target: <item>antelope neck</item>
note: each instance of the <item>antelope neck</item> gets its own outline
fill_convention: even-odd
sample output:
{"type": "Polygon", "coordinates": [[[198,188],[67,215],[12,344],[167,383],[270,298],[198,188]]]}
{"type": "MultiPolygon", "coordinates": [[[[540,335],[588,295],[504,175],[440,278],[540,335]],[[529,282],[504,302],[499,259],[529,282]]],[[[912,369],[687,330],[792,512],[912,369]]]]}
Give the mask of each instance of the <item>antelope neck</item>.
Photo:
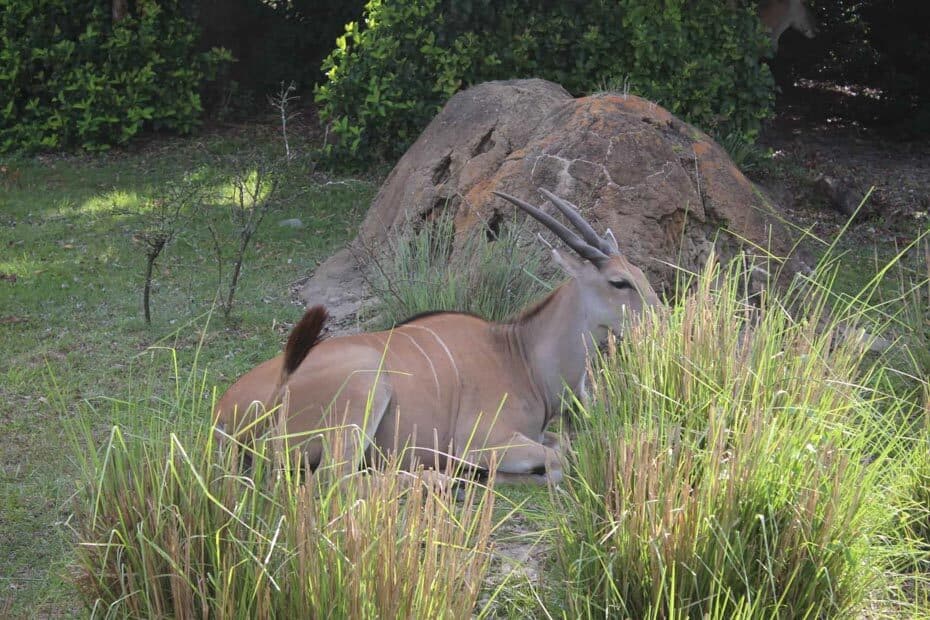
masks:
{"type": "Polygon", "coordinates": [[[587,350],[590,345],[590,339],[586,337],[595,326],[588,325],[588,320],[581,297],[580,284],[572,278],[556,290],[541,308],[526,320],[513,325],[513,337],[526,364],[530,378],[546,405],[546,422],[560,410],[565,385],[578,393],[583,383],[587,350]]]}

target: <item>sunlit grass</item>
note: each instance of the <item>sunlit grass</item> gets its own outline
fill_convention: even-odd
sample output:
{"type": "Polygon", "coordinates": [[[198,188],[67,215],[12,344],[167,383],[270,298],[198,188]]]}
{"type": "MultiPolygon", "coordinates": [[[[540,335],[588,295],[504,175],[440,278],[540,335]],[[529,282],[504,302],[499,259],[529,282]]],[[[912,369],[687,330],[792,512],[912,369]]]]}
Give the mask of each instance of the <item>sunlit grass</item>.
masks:
{"type": "Polygon", "coordinates": [[[33,275],[40,269],[39,264],[36,260],[23,251],[21,255],[15,258],[8,258],[5,260],[0,260],[0,274],[21,278],[33,275]]]}
{"type": "Polygon", "coordinates": [[[83,474],[76,501],[75,518],[78,581],[85,604],[93,615],[143,617],[469,618],[475,608],[491,558],[491,534],[495,527],[493,477],[484,485],[462,482],[456,491],[400,469],[393,458],[379,471],[345,475],[343,468],[323,466],[311,475],[301,469],[300,459],[282,458],[280,438],[261,439],[249,448],[252,466],[244,469],[237,445],[218,446],[209,423],[212,399],[207,398],[207,379],[195,372],[182,372],[171,383],[175,388],[165,395],[148,394],[144,386],[130,399],[112,401],[110,419],[117,421],[101,446],[91,428],[84,426],[79,450],[83,474]]]}
{"type": "MultiPolygon", "coordinates": [[[[829,282],[765,298],[760,308],[744,303],[737,283],[742,275],[731,268],[720,289],[709,285],[720,280],[711,268],[697,280],[693,293],[667,310],[645,319],[591,368],[591,404],[579,413],[566,489],[554,495],[558,558],[571,617],[690,618],[852,617],[867,607],[907,608],[899,562],[914,555],[914,545],[897,535],[897,457],[919,447],[901,421],[910,414],[910,404],[877,391],[883,369],[869,364],[862,340],[841,337],[837,326],[860,309],[834,306],[828,316],[820,297],[830,291],[829,282]]],[[[930,505],[917,510],[926,519],[930,505]]]]}
{"type": "Polygon", "coordinates": [[[86,216],[115,215],[123,215],[138,210],[147,198],[142,191],[130,191],[115,189],[89,197],[74,208],[75,214],[86,216]]]}

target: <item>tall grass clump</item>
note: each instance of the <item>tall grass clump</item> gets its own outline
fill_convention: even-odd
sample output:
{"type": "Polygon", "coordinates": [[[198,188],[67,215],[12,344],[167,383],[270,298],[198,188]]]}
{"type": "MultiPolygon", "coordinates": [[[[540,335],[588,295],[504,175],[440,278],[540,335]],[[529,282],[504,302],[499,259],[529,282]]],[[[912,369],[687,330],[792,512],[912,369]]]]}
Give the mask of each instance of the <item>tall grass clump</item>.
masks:
{"type": "Polygon", "coordinates": [[[902,499],[902,525],[908,540],[914,544],[918,552],[916,569],[930,577],[930,435],[926,434],[920,439],[915,441],[904,466],[905,470],[901,477],[902,487],[900,495],[902,499]]]}
{"type": "Polygon", "coordinates": [[[116,419],[127,421],[113,426],[101,447],[88,430],[81,454],[84,475],[75,510],[78,586],[93,616],[146,617],[309,618],[470,618],[489,563],[494,494],[477,485],[468,485],[457,502],[449,489],[422,483],[417,473],[400,472],[394,459],[377,472],[344,476],[341,468],[322,467],[310,475],[273,448],[281,438],[260,439],[250,448],[252,465],[245,469],[237,446],[217,447],[202,393],[177,404],[140,399],[114,404],[116,419]]]}
{"type": "Polygon", "coordinates": [[[393,236],[387,253],[369,252],[369,267],[367,279],[379,301],[374,310],[382,327],[389,327],[422,311],[447,310],[471,312],[492,321],[500,321],[512,315],[551,288],[551,283],[541,276],[546,250],[512,220],[493,227],[475,226],[456,237],[453,216],[443,210],[434,220],[425,222],[419,228],[408,222],[397,236],[393,236]]]}
{"type": "Polygon", "coordinates": [[[883,422],[888,404],[867,388],[872,370],[864,363],[867,344],[860,339],[837,337],[837,327],[850,311],[837,307],[827,312],[828,281],[793,288],[783,296],[767,294],[753,304],[746,303],[738,267],[722,270],[711,263],[679,303],[642,320],[592,365],[589,404],[580,411],[565,491],[554,494],[558,564],[567,582],[566,598],[571,617],[693,618],[850,617],[878,592],[888,592],[885,572],[897,548],[887,535],[896,517],[888,507],[892,473],[891,459],[902,443],[901,431],[883,422]]]}

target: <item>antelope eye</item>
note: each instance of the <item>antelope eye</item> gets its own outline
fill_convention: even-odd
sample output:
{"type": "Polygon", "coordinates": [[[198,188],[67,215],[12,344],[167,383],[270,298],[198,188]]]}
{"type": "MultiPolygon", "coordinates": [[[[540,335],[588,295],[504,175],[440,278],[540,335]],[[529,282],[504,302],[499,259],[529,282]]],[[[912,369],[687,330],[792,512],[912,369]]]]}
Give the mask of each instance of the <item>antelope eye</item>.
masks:
{"type": "Polygon", "coordinates": [[[613,287],[619,290],[632,289],[632,285],[629,281],[625,280],[617,280],[615,281],[609,281],[609,284],[613,287]]]}

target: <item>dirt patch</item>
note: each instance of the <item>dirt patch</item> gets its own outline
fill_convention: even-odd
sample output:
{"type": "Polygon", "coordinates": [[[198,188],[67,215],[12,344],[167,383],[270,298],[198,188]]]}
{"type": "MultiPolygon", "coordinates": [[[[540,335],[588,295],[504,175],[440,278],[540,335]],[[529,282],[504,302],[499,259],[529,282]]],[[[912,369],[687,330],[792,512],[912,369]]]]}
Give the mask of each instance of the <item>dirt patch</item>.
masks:
{"type": "Polygon", "coordinates": [[[851,105],[847,99],[874,96],[834,85],[806,83],[792,88],[779,96],[778,112],[762,138],[762,145],[772,149],[775,155],[773,169],[754,175],[754,179],[785,207],[795,225],[811,228],[821,238],[831,240],[847,221],[848,216],[831,207],[825,196],[817,189],[815,181],[821,174],[834,178],[861,199],[872,186],[872,195],[848,231],[850,246],[881,246],[908,243],[930,224],[930,141],[901,140],[886,128],[874,124],[874,116],[867,105],[851,105]]]}

